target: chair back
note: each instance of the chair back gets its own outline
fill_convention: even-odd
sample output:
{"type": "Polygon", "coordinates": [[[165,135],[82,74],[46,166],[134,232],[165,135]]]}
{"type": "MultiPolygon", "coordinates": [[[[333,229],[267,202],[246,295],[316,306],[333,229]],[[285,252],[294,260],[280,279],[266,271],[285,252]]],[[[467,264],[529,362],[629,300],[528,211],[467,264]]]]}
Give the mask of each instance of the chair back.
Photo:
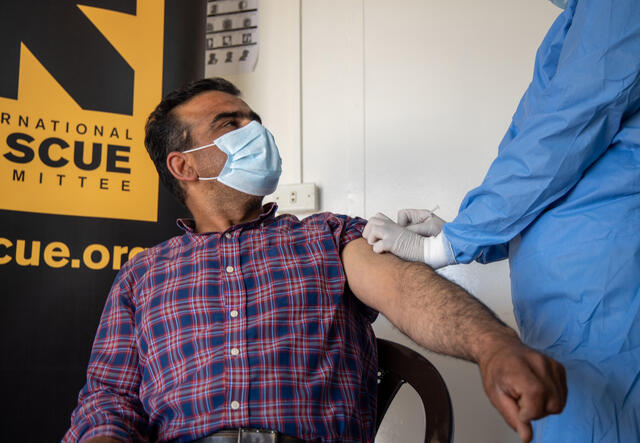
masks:
{"type": "Polygon", "coordinates": [[[425,357],[401,344],[378,338],[377,342],[378,354],[378,383],[376,432],[379,427],[386,412],[397,392],[404,383],[408,383],[418,392],[423,404],[426,424],[424,443],[449,443],[453,441],[453,414],[451,400],[445,383],[439,372],[425,357]]]}

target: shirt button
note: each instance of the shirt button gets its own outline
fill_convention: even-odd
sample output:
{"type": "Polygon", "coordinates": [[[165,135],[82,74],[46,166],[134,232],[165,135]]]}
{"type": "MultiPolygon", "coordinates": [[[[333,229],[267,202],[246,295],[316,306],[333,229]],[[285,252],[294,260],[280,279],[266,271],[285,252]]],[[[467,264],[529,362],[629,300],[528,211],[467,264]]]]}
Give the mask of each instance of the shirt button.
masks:
{"type": "Polygon", "coordinates": [[[233,319],[234,318],[238,317],[239,314],[237,310],[234,310],[230,311],[230,315],[233,319]]]}
{"type": "Polygon", "coordinates": [[[232,266],[227,266],[226,268],[226,272],[228,273],[232,273],[234,271],[234,267],[232,266]]]}
{"type": "Polygon", "coordinates": [[[238,401],[232,401],[230,405],[231,407],[231,409],[235,410],[239,409],[240,405],[238,401]]]}
{"type": "Polygon", "coordinates": [[[233,236],[229,233],[226,233],[225,236],[227,239],[231,239],[232,237],[233,236]]]}
{"type": "Polygon", "coordinates": [[[240,352],[238,348],[233,348],[231,349],[231,353],[234,357],[235,356],[239,355],[240,352]]]}

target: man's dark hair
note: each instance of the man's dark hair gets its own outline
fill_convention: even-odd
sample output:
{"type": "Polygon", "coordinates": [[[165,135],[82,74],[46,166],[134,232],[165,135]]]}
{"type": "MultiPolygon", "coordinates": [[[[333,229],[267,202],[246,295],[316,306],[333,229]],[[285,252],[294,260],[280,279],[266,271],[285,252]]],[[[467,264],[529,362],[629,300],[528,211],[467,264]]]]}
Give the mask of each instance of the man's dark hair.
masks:
{"type": "Polygon", "coordinates": [[[168,154],[173,151],[183,151],[192,145],[190,128],[176,118],[172,111],[176,107],[184,103],[200,93],[208,91],[221,91],[236,96],[240,96],[240,90],[230,82],[222,78],[213,78],[211,79],[204,79],[192,82],[166,95],[149,116],[145,128],[145,146],[157,170],[161,181],[180,202],[185,206],[185,198],[184,191],[178,182],[167,168],[166,162],[168,154]]]}

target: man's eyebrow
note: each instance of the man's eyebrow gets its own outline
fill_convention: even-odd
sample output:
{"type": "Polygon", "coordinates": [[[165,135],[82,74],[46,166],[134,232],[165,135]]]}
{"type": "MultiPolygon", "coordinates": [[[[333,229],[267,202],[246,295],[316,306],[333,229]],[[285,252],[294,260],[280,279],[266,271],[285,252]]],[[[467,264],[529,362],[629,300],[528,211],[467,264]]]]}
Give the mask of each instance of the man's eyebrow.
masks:
{"type": "Polygon", "coordinates": [[[217,114],[213,119],[211,123],[211,127],[220,121],[228,118],[235,119],[249,116],[248,117],[252,120],[255,120],[262,124],[261,117],[255,112],[251,110],[248,114],[238,111],[231,112],[225,112],[217,114]]]}

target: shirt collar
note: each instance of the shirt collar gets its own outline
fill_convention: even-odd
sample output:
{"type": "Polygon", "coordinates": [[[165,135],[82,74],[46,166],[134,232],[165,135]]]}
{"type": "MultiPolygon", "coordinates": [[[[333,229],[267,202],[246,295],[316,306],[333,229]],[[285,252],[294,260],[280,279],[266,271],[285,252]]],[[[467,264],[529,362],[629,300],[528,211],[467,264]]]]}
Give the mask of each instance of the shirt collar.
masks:
{"type": "MultiPolygon", "coordinates": [[[[256,218],[247,222],[235,225],[229,228],[227,231],[235,230],[239,227],[246,227],[258,225],[274,218],[278,207],[275,202],[271,202],[262,206],[262,213],[256,218]]],[[[176,222],[177,226],[186,233],[193,235],[210,234],[213,232],[201,233],[195,233],[195,220],[188,218],[179,218],[176,222]]]]}

